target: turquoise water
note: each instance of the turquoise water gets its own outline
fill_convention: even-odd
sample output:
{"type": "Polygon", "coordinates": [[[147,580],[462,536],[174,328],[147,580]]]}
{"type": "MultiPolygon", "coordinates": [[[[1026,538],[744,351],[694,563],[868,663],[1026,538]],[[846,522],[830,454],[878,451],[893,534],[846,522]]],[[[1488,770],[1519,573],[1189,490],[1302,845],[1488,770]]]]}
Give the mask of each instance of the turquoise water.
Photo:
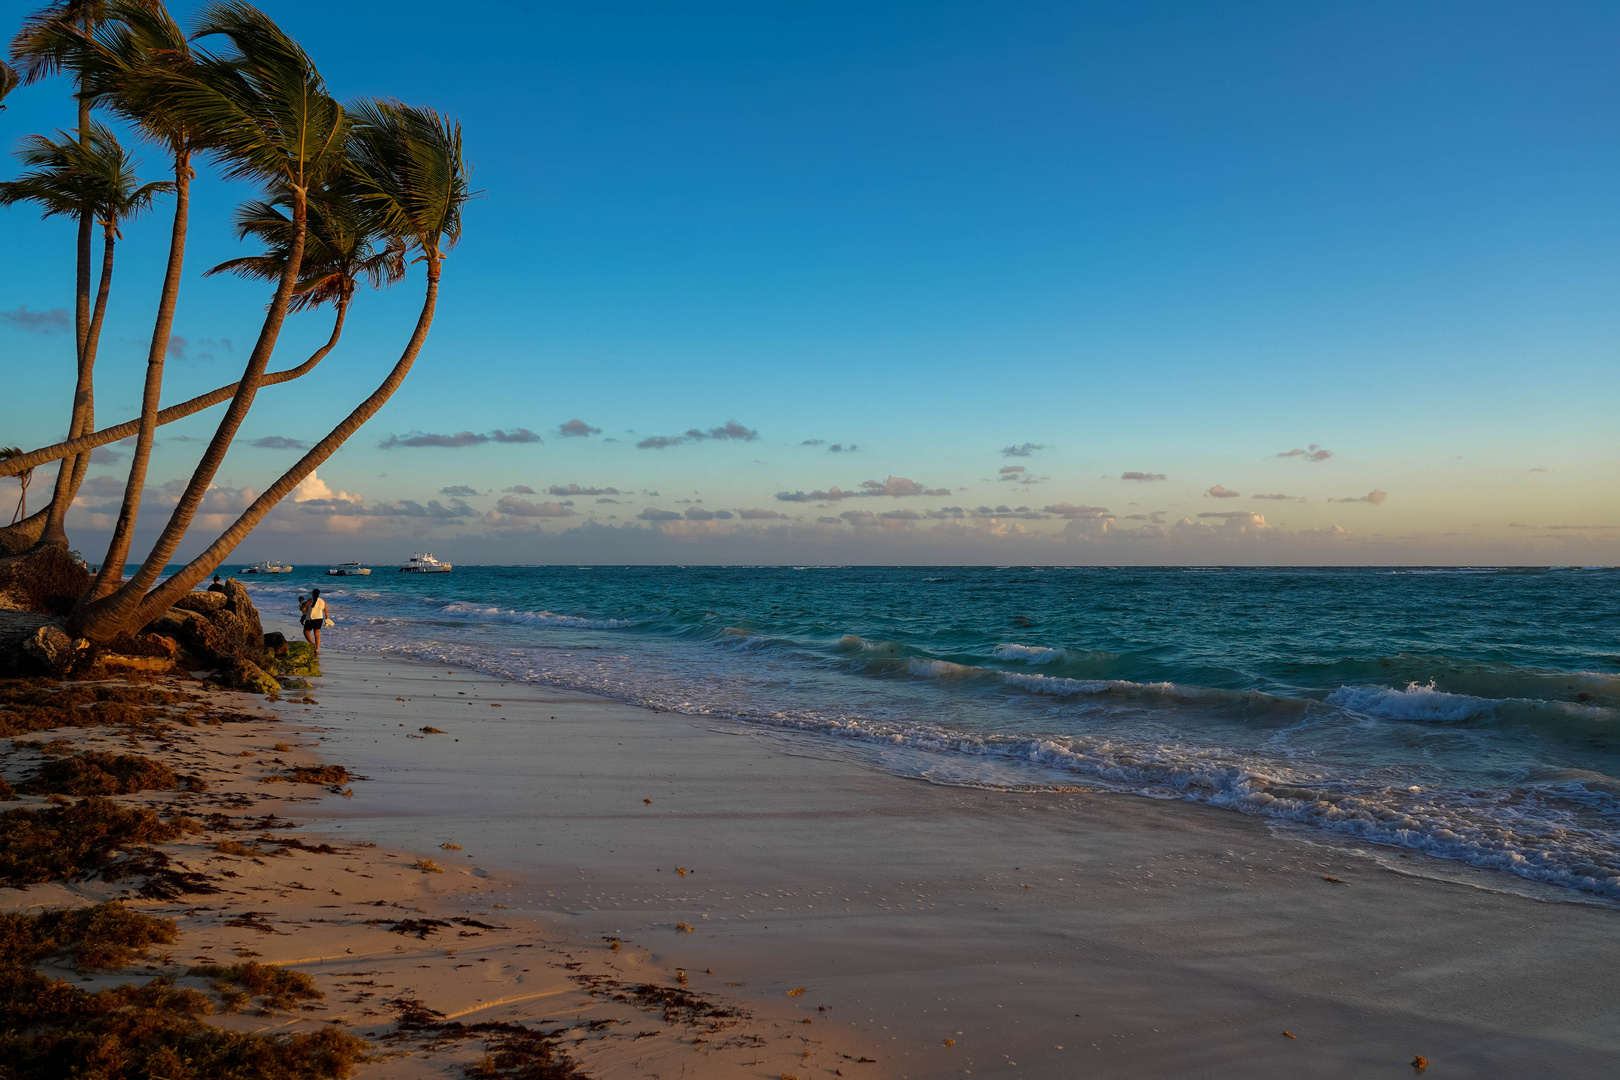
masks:
{"type": "Polygon", "coordinates": [[[316,567],[251,585],[272,614],[292,614],[299,585],[321,585],[336,622],[325,640],[339,648],[391,651],[670,710],[784,729],[900,774],[989,788],[1105,786],[1156,797],[1189,799],[1379,844],[1411,848],[1620,901],[1620,571],[1604,569],[1466,569],[459,567],[450,575],[422,576],[380,571],[365,579],[319,578],[316,567]]]}

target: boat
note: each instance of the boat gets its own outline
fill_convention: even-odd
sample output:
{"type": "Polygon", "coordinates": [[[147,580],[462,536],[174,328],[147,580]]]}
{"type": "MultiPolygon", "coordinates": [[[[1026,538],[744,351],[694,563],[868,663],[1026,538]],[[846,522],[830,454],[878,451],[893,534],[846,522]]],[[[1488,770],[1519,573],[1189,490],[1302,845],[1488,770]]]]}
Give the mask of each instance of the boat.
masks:
{"type": "Polygon", "coordinates": [[[438,560],[430,553],[418,553],[411,556],[409,560],[399,568],[399,572],[416,573],[450,573],[453,565],[438,560]]]}
{"type": "Polygon", "coordinates": [[[282,563],[278,560],[267,560],[238,570],[240,575],[253,574],[268,574],[291,573],[292,567],[282,563]]]}
{"type": "Polygon", "coordinates": [[[366,576],[371,574],[371,569],[363,566],[359,561],[349,561],[329,568],[325,573],[329,576],[366,576]]]}

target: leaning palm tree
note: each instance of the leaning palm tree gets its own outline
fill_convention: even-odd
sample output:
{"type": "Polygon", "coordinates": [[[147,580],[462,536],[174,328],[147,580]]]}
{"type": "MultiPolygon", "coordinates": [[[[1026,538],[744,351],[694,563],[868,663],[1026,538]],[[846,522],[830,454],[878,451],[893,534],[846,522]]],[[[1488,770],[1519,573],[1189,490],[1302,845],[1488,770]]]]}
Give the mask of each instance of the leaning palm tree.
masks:
{"type": "MultiPolygon", "coordinates": [[[[21,489],[19,503],[12,520],[13,525],[27,518],[26,503],[26,493],[32,474],[33,469],[29,469],[17,474],[21,489]]],[[[0,459],[8,459],[20,456],[22,452],[18,447],[0,447],[0,459]]]]}
{"type": "MultiPolygon", "coordinates": [[[[338,343],[352,298],[362,282],[378,289],[396,284],[406,274],[402,241],[384,238],[376,230],[376,215],[366,211],[352,191],[352,182],[346,189],[340,180],[311,193],[303,264],[290,308],[296,311],[331,303],[337,311],[329,339],[300,365],[264,375],[260,388],[285,383],[311,372],[338,343]]],[[[260,239],[268,250],[263,254],[230,260],[205,272],[204,276],[225,272],[275,282],[284,268],[293,225],[286,212],[291,200],[284,194],[269,201],[255,200],[245,204],[237,212],[237,237],[260,239]]],[[[0,476],[13,475],[19,471],[137,435],[140,423],[139,418],[19,455],[14,461],[0,460],[0,476]]],[[[161,427],[231,398],[239,383],[233,382],[159,411],[157,422],[161,427]]]]}
{"type": "MultiPolygon", "coordinates": [[[[92,99],[85,92],[86,74],[86,40],[105,20],[108,0],[56,0],[27,18],[12,42],[11,54],[22,70],[12,73],[31,84],[63,71],[72,71],[78,86],[76,135],[84,152],[90,153],[92,99]]],[[[86,347],[91,321],[91,283],[95,216],[93,210],[83,207],[77,214],[75,301],[75,337],[77,374],[73,414],[81,414],[82,387],[87,381],[86,347]]],[[[54,506],[45,530],[49,533],[59,514],[66,508],[54,506]]],[[[77,461],[74,468],[59,471],[58,489],[62,488],[62,473],[84,475],[77,461]]],[[[90,429],[70,425],[70,437],[82,435],[90,429]]],[[[65,533],[50,539],[66,544],[65,533]]]]}
{"type": "Polygon", "coordinates": [[[149,353],[148,374],[137,441],[123,502],[103,566],[77,624],[110,637],[129,620],[175,551],[193,519],[257,393],[298,284],[306,233],[308,194],[339,170],[349,132],[349,121],[304,50],[263,13],[237,0],[207,6],[198,17],[195,38],[225,37],[230,51],[217,55],[197,48],[186,69],[153,71],[136,89],[161,112],[211,135],[210,148],[228,178],[255,180],[290,195],[292,230],[283,267],[257,339],[225,413],[163,529],[144,562],[129,581],[119,584],[130,546],[159,412],[162,357],[149,353]]]}
{"type": "Polygon", "coordinates": [[[400,358],[376,390],[275,482],[207,549],[143,598],[136,608],[116,621],[88,608],[77,615],[72,629],[94,641],[105,641],[123,630],[144,625],[213,571],[281,500],[310,475],[385,404],[406,378],[426,340],[434,317],[445,251],[460,238],[462,208],[470,196],[460,126],[432,110],[412,108],[396,102],[372,101],[350,107],[355,122],[349,157],[357,194],[388,234],[403,240],[426,266],[426,292],[419,318],[400,358]]]}
{"type": "MultiPolygon", "coordinates": [[[[113,132],[102,124],[91,122],[82,140],[59,131],[56,139],[38,135],[25,137],[17,156],[31,169],[15,180],[0,183],[0,206],[28,201],[41,206],[45,217],[65,215],[81,218],[87,213],[102,226],[103,240],[100,281],[80,353],[70,431],[87,432],[94,427],[93,373],[112,280],[115,248],[123,224],[149,209],[157,195],[173,188],[169,182],[140,183],[135,172],[137,162],[120,144],[113,132]]],[[[39,543],[66,545],[64,519],[89,464],[87,451],[68,460],[58,472],[49,512],[39,543]]]]}

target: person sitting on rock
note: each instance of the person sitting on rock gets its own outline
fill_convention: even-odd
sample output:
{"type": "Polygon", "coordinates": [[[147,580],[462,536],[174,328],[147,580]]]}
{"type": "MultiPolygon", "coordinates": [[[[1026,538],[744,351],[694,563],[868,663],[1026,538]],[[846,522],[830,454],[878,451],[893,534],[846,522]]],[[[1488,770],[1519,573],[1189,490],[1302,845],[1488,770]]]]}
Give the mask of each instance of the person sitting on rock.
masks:
{"type": "Polygon", "coordinates": [[[311,589],[311,598],[304,610],[304,638],[313,645],[315,654],[319,656],[321,631],[327,619],[327,603],[320,595],[320,589],[311,589]]]}
{"type": "Polygon", "coordinates": [[[212,584],[209,585],[207,591],[225,594],[227,591],[221,580],[220,576],[216,574],[213,578],[212,584]]]}

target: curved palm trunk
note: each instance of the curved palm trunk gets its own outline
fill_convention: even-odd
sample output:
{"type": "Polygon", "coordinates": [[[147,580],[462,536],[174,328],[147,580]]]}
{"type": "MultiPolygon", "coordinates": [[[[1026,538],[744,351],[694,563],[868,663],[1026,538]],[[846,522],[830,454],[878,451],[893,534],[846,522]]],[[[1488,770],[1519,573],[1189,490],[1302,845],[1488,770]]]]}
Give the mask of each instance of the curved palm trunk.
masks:
{"type": "Polygon", "coordinates": [[[319,467],[390,399],[409,373],[429,333],[436,306],[441,268],[438,258],[429,259],[427,289],[419,319],[401,357],[382,384],[295,465],[281,476],[210,546],[143,599],[131,618],[108,633],[108,638],[127,627],[137,628],[148,623],[215,570],[285,496],[319,467]]]}
{"type": "Polygon", "coordinates": [[[23,553],[32,547],[43,530],[50,508],[48,504],[46,507],[10,526],[0,528],[0,556],[23,553]]]}
{"type": "Polygon", "coordinates": [[[155,430],[163,371],[178,296],[188,224],[191,171],[188,150],[179,150],[175,156],[175,208],[168,261],[148,357],[141,418],[136,447],[118,519],[99,573],[85,601],[104,595],[121,581],[139,508],[155,430]]]}
{"type": "MultiPolygon", "coordinates": [[[[99,286],[95,302],[80,349],[80,358],[70,430],[74,436],[82,436],[94,428],[93,375],[113,272],[116,237],[114,224],[104,223],[104,246],[99,286]]],[[[65,516],[88,469],[90,454],[85,452],[74,456],[59,469],[46,526],[38,542],[38,546],[59,545],[66,546],[65,516]]]]}
{"type": "MultiPolygon", "coordinates": [[[[137,418],[132,420],[18,456],[14,461],[24,463],[15,465],[12,458],[0,463],[0,477],[18,474],[36,465],[87,452],[97,447],[122,440],[138,432],[141,420],[137,418]]],[[[301,364],[295,367],[264,375],[260,384],[262,388],[294,380],[312,371],[335,347],[342,333],[349,300],[339,300],[333,328],[327,342],[301,364]]],[[[156,421],[161,426],[189,416],[229,399],[238,388],[240,382],[235,382],[161,410],[156,421]]]]}
{"type": "MultiPolygon", "coordinates": [[[[88,603],[82,604],[69,621],[71,632],[102,643],[115,637],[135,614],[143,598],[177,549],[254,399],[286,315],[300,269],[307,224],[307,197],[304,188],[293,188],[293,233],[281,279],[245,370],[225,414],[163,530],[135,575],[113,591],[127,556],[157,417],[157,396],[160,389],[162,354],[154,348],[157,374],[156,385],[151,375],[153,363],[150,357],[147,396],[131,474],[118,524],[121,533],[114,536],[116,551],[111,550],[88,603]]],[[[168,311],[172,323],[172,303],[168,311]]]]}

